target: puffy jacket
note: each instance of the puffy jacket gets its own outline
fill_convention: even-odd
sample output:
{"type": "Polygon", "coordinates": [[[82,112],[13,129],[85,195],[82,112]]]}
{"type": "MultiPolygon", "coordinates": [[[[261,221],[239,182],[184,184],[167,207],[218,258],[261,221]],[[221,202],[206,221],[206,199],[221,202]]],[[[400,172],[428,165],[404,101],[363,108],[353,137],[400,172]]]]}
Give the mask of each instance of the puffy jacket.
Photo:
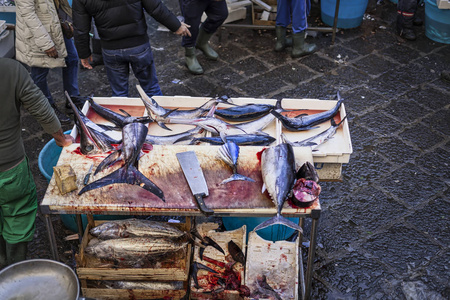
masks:
{"type": "Polygon", "coordinates": [[[66,66],[64,58],[67,54],[58,15],[53,0],[16,0],[16,59],[24,63],[29,66],[51,68],[62,67],[66,66]],[[54,46],[58,50],[59,57],[55,59],[48,56],[45,52],[54,46]]]}
{"type": "Polygon", "coordinates": [[[149,41],[144,10],[157,21],[165,26],[173,32],[178,30],[181,25],[180,21],[176,17],[160,0],[73,0],[73,20],[75,30],[74,34],[76,47],[80,58],[84,59],[89,57],[91,53],[89,45],[89,33],[91,29],[91,22],[93,17],[99,34],[102,48],[112,50],[129,48],[139,46],[149,41]]]}

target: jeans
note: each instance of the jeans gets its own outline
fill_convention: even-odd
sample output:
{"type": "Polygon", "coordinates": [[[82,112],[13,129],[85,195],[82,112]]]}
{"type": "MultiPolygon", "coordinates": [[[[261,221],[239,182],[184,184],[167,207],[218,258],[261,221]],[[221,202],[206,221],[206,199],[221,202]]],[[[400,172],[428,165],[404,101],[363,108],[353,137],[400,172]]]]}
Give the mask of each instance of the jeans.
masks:
{"type": "Polygon", "coordinates": [[[294,34],[304,31],[308,28],[307,20],[307,16],[309,15],[311,4],[310,0],[303,1],[299,0],[278,0],[277,3],[277,9],[276,26],[286,27],[292,22],[292,30],[294,34]],[[290,18],[292,14],[292,19],[290,18]]]}
{"type": "Polygon", "coordinates": [[[102,48],[103,61],[106,68],[108,78],[112,92],[112,97],[128,97],[129,87],[129,80],[130,64],[136,78],[147,95],[151,96],[156,95],[162,95],[156,74],[156,69],[154,63],[152,51],[149,43],[145,43],[145,44],[131,48],[110,50],[102,48]]]}
{"type": "Polygon", "coordinates": [[[191,25],[189,29],[191,33],[191,37],[185,35],[182,39],[182,47],[194,47],[198,36],[200,23],[204,11],[207,16],[206,20],[200,25],[205,32],[209,34],[215,33],[220,26],[221,26],[228,16],[228,8],[225,0],[180,0],[180,6],[183,16],[185,19],[184,23],[191,25]]]}
{"type": "MultiPolygon", "coordinates": [[[[68,39],[64,37],[65,44],[68,55],[65,59],[66,67],[62,68],[63,84],[64,90],[68,92],[70,96],[80,96],[78,84],[78,54],[75,47],[73,39],[68,39]]],[[[49,72],[50,68],[31,67],[31,76],[34,82],[41,90],[49,101],[50,105],[55,105],[55,102],[50,92],[47,81],[47,76],[49,72]]]]}

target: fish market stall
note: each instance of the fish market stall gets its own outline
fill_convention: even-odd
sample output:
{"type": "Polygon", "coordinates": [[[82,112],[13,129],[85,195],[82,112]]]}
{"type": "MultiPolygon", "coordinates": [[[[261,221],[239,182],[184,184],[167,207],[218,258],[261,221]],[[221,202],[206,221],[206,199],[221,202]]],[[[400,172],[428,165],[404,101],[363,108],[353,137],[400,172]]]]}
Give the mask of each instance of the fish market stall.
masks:
{"type": "MultiPolygon", "coordinates": [[[[301,295],[309,299],[318,221],[321,209],[318,197],[313,198],[306,207],[295,206],[291,200],[283,201],[278,210],[267,191],[263,192],[264,178],[261,173],[261,160],[266,149],[283,142],[291,144],[296,171],[306,162],[313,164],[321,181],[337,181],[341,179],[341,165],[348,162],[352,149],[345,107],[341,101],[306,99],[282,99],[281,103],[273,99],[236,98],[216,103],[215,109],[205,109],[205,115],[217,112],[216,119],[229,108],[257,103],[271,106],[271,110],[251,121],[226,120],[226,135],[231,136],[240,131],[245,134],[260,133],[260,128],[266,135],[258,134],[259,138],[272,137],[270,141],[254,145],[243,143],[237,148],[238,157],[230,165],[225,158],[237,144],[225,142],[227,147],[211,142],[215,130],[209,131],[211,126],[198,117],[190,120],[174,117],[181,112],[199,108],[212,98],[175,96],[154,96],[154,100],[167,111],[156,117],[142,98],[107,98],[95,97],[83,107],[82,113],[91,121],[101,127],[105,134],[129,147],[114,145],[115,150],[103,153],[85,154],[81,132],[86,124],[81,124],[72,131],[76,144],[63,148],[55,170],[69,167],[64,176],[55,171],[41,205],[44,214],[79,214],[140,215],[156,215],[192,217],[202,216],[207,212],[199,207],[203,203],[209,213],[219,217],[226,216],[271,217],[278,214],[282,217],[299,217],[301,227],[305,218],[312,218],[311,242],[305,276],[300,276],[301,295]],[[190,171],[182,168],[179,153],[194,152],[206,182],[206,192],[199,196],[190,182],[198,179],[196,175],[189,179],[190,171]],[[127,131],[116,131],[111,128],[113,124],[92,107],[97,105],[124,116],[135,118],[133,125],[126,125],[127,131]],[[323,121],[313,122],[308,126],[294,123],[302,116],[315,116],[336,109],[335,114],[323,121]],[[158,137],[175,135],[176,143],[158,144],[158,137]],[[320,135],[328,129],[334,129],[328,138],[319,139],[320,135]],[[117,157],[113,154],[121,151],[125,164],[117,162],[117,157]],[[126,184],[123,176],[133,176],[132,184],[126,184]],[[241,125],[246,122],[262,122],[264,117],[265,123],[241,125]],[[157,121],[146,124],[144,120],[149,117],[157,121]],[[137,136],[142,136],[139,144],[137,136]],[[141,147],[144,155],[139,155],[141,147]],[[87,176],[91,168],[93,174],[87,176]],[[242,180],[229,180],[238,177],[242,180]],[[139,171],[128,172],[134,168],[139,171]],[[168,118],[172,121],[164,123],[168,118]]],[[[48,222],[54,255],[56,250],[51,223],[48,222]]],[[[95,226],[93,219],[89,218],[89,226],[95,226]]]]}

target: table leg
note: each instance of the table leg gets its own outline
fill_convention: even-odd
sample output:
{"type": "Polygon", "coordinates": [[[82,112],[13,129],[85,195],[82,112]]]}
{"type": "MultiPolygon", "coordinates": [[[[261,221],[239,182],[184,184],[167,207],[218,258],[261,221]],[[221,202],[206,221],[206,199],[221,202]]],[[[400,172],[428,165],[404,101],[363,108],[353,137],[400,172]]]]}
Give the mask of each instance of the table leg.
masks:
{"type": "Polygon", "coordinates": [[[318,222],[320,214],[320,210],[318,211],[312,211],[312,220],[310,240],[307,263],[306,277],[305,288],[305,295],[304,299],[306,300],[310,299],[311,295],[311,288],[313,272],[315,254],[317,238],[317,234],[318,222]]]}
{"type": "Polygon", "coordinates": [[[59,257],[57,249],[56,239],[55,237],[53,225],[50,218],[50,215],[46,214],[44,216],[45,225],[47,229],[50,245],[50,247],[53,259],[57,261],[59,261],[59,257]]]}
{"type": "Polygon", "coordinates": [[[333,26],[332,35],[332,44],[334,44],[335,40],[336,33],[337,29],[338,16],[340,3],[340,0],[337,0],[336,2],[335,13],[333,26]]]}

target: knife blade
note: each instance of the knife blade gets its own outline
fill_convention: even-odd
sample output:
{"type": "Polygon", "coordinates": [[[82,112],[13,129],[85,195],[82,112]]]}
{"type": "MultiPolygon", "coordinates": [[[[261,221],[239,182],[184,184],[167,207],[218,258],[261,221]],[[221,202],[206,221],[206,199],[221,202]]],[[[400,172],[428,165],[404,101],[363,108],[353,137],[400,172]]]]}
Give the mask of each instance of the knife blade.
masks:
{"type": "Polygon", "coordinates": [[[196,200],[199,207],[202,213],[206,215],[210,215],[214,213],[214,211],[206,206],[203,197],[207,197],[209,193],[205,178],[200,165],[198,161],[197,157],[194,151],[185,151],[187,152],[175,153],[182,169],[184,175],[187,181],[191,191],[196,200]]]}
{"type": "Polygon", "coordinates": [[[91,164],[91,165],[87,173],[84,178],[83,183],[85,185],[87,185],[88,181],[89,183],[90,176],[92,173],[93,168],[94,164],[91,164]]]}

